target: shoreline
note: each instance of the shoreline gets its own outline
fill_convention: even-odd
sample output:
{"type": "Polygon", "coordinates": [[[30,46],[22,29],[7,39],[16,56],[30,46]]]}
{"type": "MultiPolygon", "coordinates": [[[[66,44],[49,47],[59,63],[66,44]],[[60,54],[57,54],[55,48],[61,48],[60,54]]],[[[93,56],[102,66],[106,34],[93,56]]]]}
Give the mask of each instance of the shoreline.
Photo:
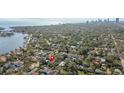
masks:
{"type": "MultiPolygon", "coordinates": [[[[111,25],[105,24],[99,24],[101,25],[96,24],[82,25],[78,24],[78,25],[74,24],[74,25],[48,26],[50,27],[20,27],[14,28],[14,31],[19,33],[23,33],[27,34],[23,47],[18,48],[20,49],[14,49],[16,50],[11,52],[7,55],[5,55],[6,59],[7,59],[6,63],[0,66],[4,68],[7,70],[0,73],[5,74],[38,74],[40,75],[45,73],[49,75],[52,74],[56,75],[60,74],[64,75],[68,74],[79,75],[85,74],[89,75],[100,74],[104,75],[105,74],[109,75],[113,74],[117,74],[119,75],[124,74],[120,59],[118,59],[117,53],[113,43],[112,39],[109,34],[112,33],[114,37],[115,37],[117,41],[118,39],[122,41],[124,32],[122,32],[123,29],[117,24],[118,25],[110,24],[111,25]],[[52,64],[49,59],[49,57],[52,53],[52,55],[56,56],[55,63],[52,64]],[[121,33],[116,32],[120,29],[121,33]],[[118,33],[116,37],[114,36],[118,33]],[[109,29],[112,28],[114,29],[109,29]]],[[[118,44],[123,45],[123,42],[118,42],[118,44]]]]}
{"type": "MultiPolygon", "coordinates": [[[[13,50],[9,52],[1,54],[0,55],[1,56],[11,55],[13,53],[17,54],[16,53],[16,52],[21,50],[22,49],[28,48],[27,47],[28,43],[29,44],[31,37],[29,34],[26,34],[26,37],[25,35],[23,39],[24,39],[23,45],[21,46],[19,46],[13,50]]],[[[17,33],[21,33],[19,32],[11,32],[14,33],[14,34],[17,33]]],[[[10,32],[12,31],[8,31],[10,32]]],[[[7,35],[6,37],[8,37],[7,35]]],[[[22,34],[23,34],[23,33],[22,32],[22,34]]]]}

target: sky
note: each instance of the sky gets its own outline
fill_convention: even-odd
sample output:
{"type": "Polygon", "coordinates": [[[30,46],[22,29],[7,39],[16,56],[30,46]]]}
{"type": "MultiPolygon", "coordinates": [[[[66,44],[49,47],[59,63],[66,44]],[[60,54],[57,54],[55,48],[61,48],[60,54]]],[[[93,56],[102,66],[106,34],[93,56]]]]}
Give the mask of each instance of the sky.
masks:
{"type": "MultiPolygon", "coordinates": [[[[27,22],[25,21],[30,22],[36,22],[47,21],[45,20],[49,21],[53,21],[66,22],[75,22],[88,21],[86,20],[90,21],[100,19],[102,19],[103,20],[107,18],[0,18],[0,21],[7,21],[5,22],[9,21],[14,22],[12,21],[16,22],[14,21],[19,22],[23,22],[21,21],[25,22],[23,21],[27,22]]],[[[124,21],[124,18],[120,18],[121,21],[124,21]]],[[[115,18],[110,18],[110,20],[115,20],[115,18]]]]}
{"type": "MultiPolygon", "coordinates": [[[[14,26],[35,26],[50,25],[56,24],[71,23],[82,23],[87,21],[88,20],[89,21],[98,20],[98,18],[0,18],[0,27],[8,28],[14,26]]],[[[111,18],[109,19],[114,21],[115,19],[116,18],[111,18]]],[[[119,20],[124,21],[124,18],[121,18],[123,19],[121,19],[119,20]]],[[[103,20],[107,18],[99,18],[103,20]]]]}
{"type": "Polygon", "coordinates": [[[3,18],[5,19],[0,18],[0,27],[4,27],[17,26],[33,26],[46,25],[57,24],[62,23],[60,24],[67,23],[82,23],[86,21],[87,21],[87,19],[77,18],[3,18]]]}

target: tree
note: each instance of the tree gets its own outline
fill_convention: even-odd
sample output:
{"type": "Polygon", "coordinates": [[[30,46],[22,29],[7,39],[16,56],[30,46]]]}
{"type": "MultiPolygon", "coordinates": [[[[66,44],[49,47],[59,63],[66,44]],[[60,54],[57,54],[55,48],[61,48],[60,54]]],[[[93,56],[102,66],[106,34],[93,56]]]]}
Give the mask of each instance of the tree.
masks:
{"type": "Polygon", "coordinates": [[[77,66],[75,62],[66,62],[65,64],[65,68],[64,68],[67,72],[71,72],[73,74],[78,74],[78,73],[77,69],[78,70],[77,66]]]}
{"type": "Polygon", "coordinates": [[[114,61],[115,57],[114,55],[109,55],[106,57],[106,61],[112,63],[114,61]]]}

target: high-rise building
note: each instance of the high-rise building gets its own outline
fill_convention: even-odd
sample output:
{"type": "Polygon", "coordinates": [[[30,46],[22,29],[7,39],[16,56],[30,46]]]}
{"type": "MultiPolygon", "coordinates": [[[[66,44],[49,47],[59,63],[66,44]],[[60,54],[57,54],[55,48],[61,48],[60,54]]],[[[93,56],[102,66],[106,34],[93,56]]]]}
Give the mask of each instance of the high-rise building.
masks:
{"type": "Polygon", "coordinates": [[[119,18],[116,18],[116,23],[119,23],[119,18]]]}
{"type": "Polygon", "coordinates": [[[110,20],[109,19],[108,17],[107,20],[108,24],[110,20]]]}

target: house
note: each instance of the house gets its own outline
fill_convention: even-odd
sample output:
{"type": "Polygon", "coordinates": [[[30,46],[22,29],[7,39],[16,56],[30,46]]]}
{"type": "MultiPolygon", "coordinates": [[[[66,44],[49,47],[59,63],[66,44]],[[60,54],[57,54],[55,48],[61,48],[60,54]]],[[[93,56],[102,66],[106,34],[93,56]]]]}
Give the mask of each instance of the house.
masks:
{"type": "Polygon", "coordinates": [[[3,61],[3,63],[7,61],[7,58],[4,56],[0,56],[0,62],[2,63],[3,61]]]}

